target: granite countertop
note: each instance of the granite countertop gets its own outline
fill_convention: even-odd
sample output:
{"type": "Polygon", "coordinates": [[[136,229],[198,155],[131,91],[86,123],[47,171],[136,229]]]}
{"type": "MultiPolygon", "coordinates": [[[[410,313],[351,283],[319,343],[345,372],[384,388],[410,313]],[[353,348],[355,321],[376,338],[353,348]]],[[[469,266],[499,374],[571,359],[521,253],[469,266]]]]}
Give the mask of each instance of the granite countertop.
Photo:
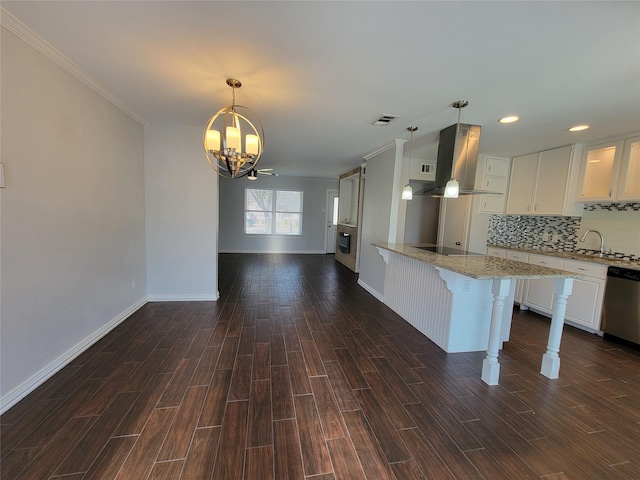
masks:
{"type": "Polygon", "coordinates": [[[615,266],[633,269],[640,270],[640,262],[630,260],[611,257],[599,257],[597,253],[589,254],[574,252],[565,252],[550,250],[537,249],[522,247],[513,247],[501,245],[489,244],[488,243],[487,248],[499,248],[513,251],[551,256],[566,259],[589,262],[609,266],[615,266]]]}
{"type": "Polygon", "coordinates": [[[373,246],[446,269],[469,277],[482,280],[507,278],[516,279],[557,278],[584,278],[581,274],[540,266],[484,255],[460,256],[447,256],[415,248],[415,246],[425,246],[433,244],[418,244],[413,246],[408,244],[373,243],[373,246]]]}

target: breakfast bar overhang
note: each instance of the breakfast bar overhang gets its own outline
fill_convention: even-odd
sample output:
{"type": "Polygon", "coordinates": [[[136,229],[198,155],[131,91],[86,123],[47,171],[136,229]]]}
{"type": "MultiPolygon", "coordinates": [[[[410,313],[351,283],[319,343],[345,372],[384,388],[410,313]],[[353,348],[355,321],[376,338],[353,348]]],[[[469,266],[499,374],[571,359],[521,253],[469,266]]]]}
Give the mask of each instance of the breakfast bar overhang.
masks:
{"type": "Polygon", "coordinates": [[[488,385],[498,385],[499,369],[498,354],[503,342],[508,341],[511,322],[515,284],[514,280],[523,279],[554,278],[554,300],[547,349],[542,358],[541,373],[550,379],[558,378],[560,365],[559,350],[568,295],[572,292],[573,278],[582,278],[579,274],[485,255],[465,256],[446,256],[419,249],[415,246],[402,244],[374,243],[386,264],[383,302],[440,347],[448,353],[487,350],[487,355],[483,362],[481,378],[488,385]]]}

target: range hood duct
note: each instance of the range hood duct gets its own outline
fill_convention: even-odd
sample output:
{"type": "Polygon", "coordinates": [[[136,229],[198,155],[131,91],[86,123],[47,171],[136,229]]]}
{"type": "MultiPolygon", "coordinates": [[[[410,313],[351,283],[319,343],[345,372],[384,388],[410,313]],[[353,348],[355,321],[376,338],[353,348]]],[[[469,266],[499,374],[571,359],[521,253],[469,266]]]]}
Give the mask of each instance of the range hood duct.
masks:
{"type": "Polygon", "coordinates": [[[443,196],[446,184],[450,179],[455,178],[459,184],[459,195],[490,194],[502,194],[502,193],[474,189],[475,183],[481,128],[477,125],[456,123],[440,131],[436,170],[435,184],[414,193],[414,195],[427,195],[439,197],[443,196]]]}

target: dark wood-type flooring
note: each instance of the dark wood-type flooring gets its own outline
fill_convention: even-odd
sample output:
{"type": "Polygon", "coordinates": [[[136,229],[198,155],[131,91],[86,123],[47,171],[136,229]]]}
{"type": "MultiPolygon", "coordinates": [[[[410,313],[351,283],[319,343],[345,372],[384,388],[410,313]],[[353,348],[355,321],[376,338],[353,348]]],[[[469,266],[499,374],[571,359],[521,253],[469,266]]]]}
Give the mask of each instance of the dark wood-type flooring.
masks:
{"type": "Polygon", "coordinates": [[[326,255],[220,255],[220,301],[212,302],[151,303],[146,305],[1,417],[1,479],[254,479],[539,479],[640,479],[640,354],[584,332],[566,326],[562,342],[560,379],[550,380],[538,373],[547,338],[548,319],[531,313],[515,312],[511,339],[500,354],[501,368],[500,386],[488,386],[479,380],[483,353],[446,354],[356,284],[357,276],[326,255]]]}

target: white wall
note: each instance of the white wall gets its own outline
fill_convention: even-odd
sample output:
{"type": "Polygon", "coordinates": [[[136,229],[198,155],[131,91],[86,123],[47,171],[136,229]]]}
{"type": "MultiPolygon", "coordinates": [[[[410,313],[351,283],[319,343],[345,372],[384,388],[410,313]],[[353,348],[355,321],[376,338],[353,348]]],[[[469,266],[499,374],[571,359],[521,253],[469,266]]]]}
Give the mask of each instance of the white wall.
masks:
{"type": "Polygon", "coordinates": [[[236,252],[269,253],[325,253],[326,219],[326,189],[338,189],[338,179],[330,179],[260,175],[257,181],[251,181],[245,178],[235,179],[220,178],[220,193],[219,252],[224,253],[236,252]],[[274,237],[263,237],[244,234],[244,203],[245,188],[259,188],[303,191],[303,232],[301,237],[280,236],[274,237]]]}
{"type": "Polygon", "coordinates": [[[598,250],[600,246],[600,238],[595,234],[589,234],[583,243],[578,241],[587,229],[597,230],[603,235],[605,242],[605,250],[634,256],[640,258],[640,210],[634,210],[630,207],[623,210],[616,209],[614,205],[598,205],[595,210],[584,210],[577,236],[575,248],[580,249],[598,250]]]}
{"type": "MultiPolygon", "coordinates": [[[[397,221],[397,212],[392,212],[394,185],[394,173],[396,169],[396,145],[395,143],[379,153],[366,159],[366,174],[363,181],[364,187],[364,193],[362,231],[362,238],[360,252],[359,277],[359,283],[377,298],[381,299],[384,291],[385,264],[376,247],[371,243],[388,243],[391,232],[391,218],[397,221]]],[[[404,235],[404,223],[400,227],[404,235]]]]}
{"type": "Polygon", "coordinates": [[[1,159],[5,166],[6,188],[0,190],[2,214],[1,247],[0,394],[4,411],[146,301],[144,210],[143,127],[108,101],[3,27],[1,34],[1,149],[1,159]]]}
{"type": "Polygon", "coordinates": [[[147,256],[148,290],[149,300],[214,300],[218,298],[217,265],[218,189],[218,176],[208,165],[202,146],[202,132],[200,128],[171,124],[153,124],[145,127],[144,138],[147,256]]]}

